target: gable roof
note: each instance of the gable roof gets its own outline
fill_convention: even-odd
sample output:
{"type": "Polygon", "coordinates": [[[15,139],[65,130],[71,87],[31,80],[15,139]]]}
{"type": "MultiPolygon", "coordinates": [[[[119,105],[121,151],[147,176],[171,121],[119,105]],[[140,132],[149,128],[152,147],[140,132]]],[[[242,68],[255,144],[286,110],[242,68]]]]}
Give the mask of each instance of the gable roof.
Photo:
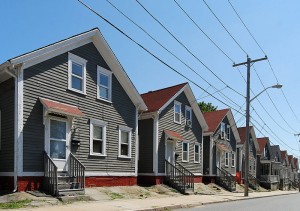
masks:
{"type": "Polygon", "coordinates": [[[285,150],[281,151],[280,150],[281,154],[282,163],[285,159],[287,161],[287,165],[289,165],[289,163],[287,157],[287,151],[285,150]]]}
{"type": "Polygon", "coordinates": [[[206,121],[208,125],[209,129],[209,130],[205,132],[205,135],[209,135],[211,133],[217,132],[216,131],[223,120],[227,115],[227,117],[228,119],[233,133],[237,143],[238,143],[241,141],[240,136],[238,132],[234,118],[232,113],[230,109],[222,109],[224,110],[219,110],[208,112],[204,112],[203,114],[206,121]]]}
{"type": "Polygon", "coordinates": [[[98,28],[95,28],[90,30],[73,36],[46,46],[10,59],[2,64],[0,64],[0,73],[4,72],[8,69],[12,69],[17,66],[21,65],[24,70],[29,67],[49,59],[66,52],[92,42],[95,46],[105,61],[108,65],[115,76],[118,80],[125,91],[128,95],[131,100],[138,109],[143,111],[147,110],[147,107],[137,90],[129,78],[127,74],[106,41],[98,28]]]}
{"type": "Polygon", "coordinates": [[[267,144],[268,144],[269,140],[269,138],[267,137],[263,137],[261,138],[257,138],[257,141],[259,146],[259,150],[256,152],[259,154],[263,154],[264,149],[267,144]]]}
{"type": "Polygon", "coordinates": [[[275,159],[276,154],[278,154],[278,158],[280,162],[282,162],[281,155],[281,153],[279,145],[272,145],[274,146],[270,146],[271,151],[272,151],[271,155],[271,159],[275,159]]]}
{"type": "Polygon", "coordinates": [[[148,93],[141,94],[141,96],[145,103],[148,108],[148,111],[144,113],[156,112],[159,113],[163,110],[172,102],[183,92],[184,92],[195,115],[203,130],[205,131],[209,128],[202,113],[197,103],[195,103],[196,101],[195,97],[189,84],[187,83],[183,83],[177,85],[157,90],[148,92],[148,93]]]}
{"type": "Polygon", "coordinates": [[[141,95],[141,96],[148,108],[147,112],[150,112],[157,111],[161,108],[175,95],[182,89],[184,88],[184,86],[188,83],[184,83],[161,89],[153,91],[150,91],[141,95]]]}
{"type": "MultiPolygon", "coordinates": [[[[241,141],[237,144],[244,144],[246,140],[246,127],[241,127],[237,128],[238,130],[238,132],[240,136],[241,141]]],[[[259,147],[256,136],[255,131],[253,126],[250,126],[250,133],[252,137],[252,138],[256,151],[260,148],[259,147]]]]}
{"type": "Polygon", "coordinates": [[[298,158],[294,157],[293,159],[295,168],[298,169],[299,167],[298,162],[298,158]]]}
{"type": "Polygon", "coordinates": [[[295,165],[295,163],[293,161],[293,155],[288,155],[288,160],[292,167],[296,166],[295,165]]]}

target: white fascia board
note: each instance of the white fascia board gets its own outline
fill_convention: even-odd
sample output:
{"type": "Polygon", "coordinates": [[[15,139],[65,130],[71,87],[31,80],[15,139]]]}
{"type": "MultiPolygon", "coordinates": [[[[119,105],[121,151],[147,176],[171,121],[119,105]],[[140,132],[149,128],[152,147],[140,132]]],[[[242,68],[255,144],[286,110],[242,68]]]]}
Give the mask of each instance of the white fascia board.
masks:
{"type": "Polygon", "coordinates": [[[158,115],[158,112],[157,111],[153,111],[155,112],[143,113],[139,114],[139,120],[149,119],[154,118],[158,115]]]}
{"type": "Polygon", "coordinates": [[[192,107],[193,111],[199,122],[201,126],[203,131],[207,131],[208,130],[208,126],[204,117],[199,107],[196,99],[189,84],[188,83],[185,87],[184,91],[187,97],[191,107],[192,107]]]}
{"type": "Polygon", "coordinates": [[[126,73],[124,69],[109,46],[105,39],[99,30],[97,30],[97,36],[93,36],[93,42],[100,53],[103,57],[106,62],[111,69],[118,80],[121,84],[123,88],[126,92],[132,101],[138,108],[141,111],[146,111],[147,107],[145,103],[136,88],[131,81],[126,73]]]}
{"type": "Polygon", "coordinates": [[[231,110],[230,108],[226,115],[228,119],[233,133],[236,141],[236,143],[240,143],[241,141],[238,131],[233,115],[231,111],[231,110]]]}
{"type": "Polygon", "coordinates": [[[171,98],[158,110],[158,113],[162,113],[160,112],[162,111],[171,103],[183,92],[186,86],[186,85],[182,88],[171,98]]]}

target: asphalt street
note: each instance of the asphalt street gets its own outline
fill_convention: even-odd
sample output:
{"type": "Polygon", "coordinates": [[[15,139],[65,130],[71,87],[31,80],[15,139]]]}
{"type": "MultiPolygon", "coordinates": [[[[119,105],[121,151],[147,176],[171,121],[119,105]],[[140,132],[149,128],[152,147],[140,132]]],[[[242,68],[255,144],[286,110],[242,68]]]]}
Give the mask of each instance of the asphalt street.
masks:
{"type": "Polygon", "coordinates": [[[239,210],[246,211],[258,211],[262,210],[267,211],[299,211],[300,209],[300,194],[290,194],[292,195],[287,195],[277,196],[262,198],[245,200],[221,203],[205,205],[197,207],[192,208],[180,209],[175,210],[177,211],[199,211],[203,210],[208,211],[235,211],[239,210]]]}

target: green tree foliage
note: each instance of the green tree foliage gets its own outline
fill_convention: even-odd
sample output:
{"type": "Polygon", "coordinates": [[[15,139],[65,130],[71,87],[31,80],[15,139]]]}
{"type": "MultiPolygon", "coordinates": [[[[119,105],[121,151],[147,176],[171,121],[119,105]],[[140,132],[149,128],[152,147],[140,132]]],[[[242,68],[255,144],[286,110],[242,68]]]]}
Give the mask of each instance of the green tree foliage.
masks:
{"type": "Polygon", "coordinates": [[[205,103],[203,100],[202,102],[198,102],[198,104],[202,112],[208,112],[217,110],[217,106],[212,105],[212,103],[205,103]]]}

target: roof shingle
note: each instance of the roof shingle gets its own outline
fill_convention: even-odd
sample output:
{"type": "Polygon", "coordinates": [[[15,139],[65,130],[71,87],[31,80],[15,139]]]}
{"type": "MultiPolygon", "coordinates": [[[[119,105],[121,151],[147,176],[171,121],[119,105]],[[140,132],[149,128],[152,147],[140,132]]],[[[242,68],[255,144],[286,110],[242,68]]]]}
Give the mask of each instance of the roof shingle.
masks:
{"type": "Polygon", "coordinates": [[[220,110],[208,112],[203,112],[203,115],[207,123],[209,128],[207,132],[215,132],[219,125],[226,115],[228,113],[229,109],[222,109],[224,110],[220,110]]]}

